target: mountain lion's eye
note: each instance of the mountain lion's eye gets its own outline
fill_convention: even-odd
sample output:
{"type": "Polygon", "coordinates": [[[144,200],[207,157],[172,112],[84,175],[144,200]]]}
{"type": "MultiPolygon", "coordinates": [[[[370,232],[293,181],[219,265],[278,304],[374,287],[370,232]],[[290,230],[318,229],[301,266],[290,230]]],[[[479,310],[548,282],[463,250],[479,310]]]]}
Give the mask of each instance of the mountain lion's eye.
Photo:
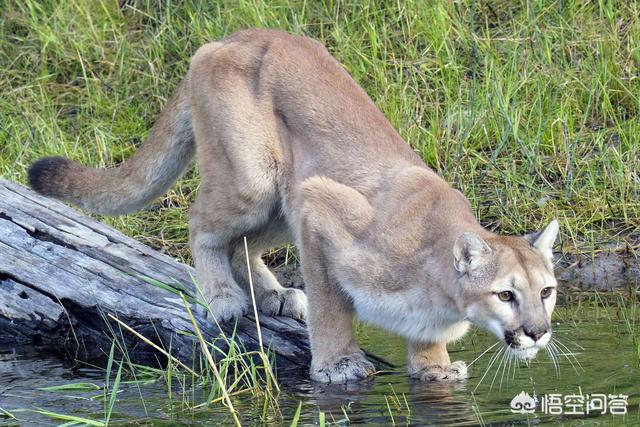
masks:
{"type": "Polygon", "coordinates": [[[496,294],[501,301],[506,302],[508,302],[513,300],[514,299],[514,295],[513,292],[509,291],[502,291],[496,294]]]}
{"type": "Polygon", "coordinates": [[[551,295],[553,291],[553,287],[546,287],[541,290],[540,294],[543,299],[547,298],[551,295]]]}

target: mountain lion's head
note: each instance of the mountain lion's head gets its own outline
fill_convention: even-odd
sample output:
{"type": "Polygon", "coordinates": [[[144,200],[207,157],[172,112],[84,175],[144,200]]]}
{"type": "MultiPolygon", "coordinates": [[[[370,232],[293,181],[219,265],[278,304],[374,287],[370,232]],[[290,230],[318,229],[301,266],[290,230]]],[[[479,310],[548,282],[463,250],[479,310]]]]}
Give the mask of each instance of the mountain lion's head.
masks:
{"type": "Polygon", "coordinates": [[[465,233],[458,237],[454,245],[454,265],[457,272],[458,291],[468,320],[486,328],[497,336],[521,359],[530,359],[536,356],[538,350],[545,347],[551,339],[551,317],[556,301],[556,281],[553,270],[552,249],[558,233],[558,222],[554,220],[542,232],[522,237],[492,237],[485,240],[473,233],[465,233]]]}

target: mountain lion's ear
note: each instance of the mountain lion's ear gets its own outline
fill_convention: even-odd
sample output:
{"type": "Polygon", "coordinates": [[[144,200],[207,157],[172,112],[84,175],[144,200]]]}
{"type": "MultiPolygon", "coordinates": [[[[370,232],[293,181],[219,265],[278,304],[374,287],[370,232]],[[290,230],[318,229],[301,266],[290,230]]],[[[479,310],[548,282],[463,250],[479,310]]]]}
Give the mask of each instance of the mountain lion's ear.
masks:
{"type": "Polygon", "coordinates": [[[457,271],[461,273],[470,273],[489,260],[492,250],[486,242],[482,238],[475,234],[470,232],[465,232],[456,239],[453,249],[454,261],[454,266],[457,271]]]}
{"type": "Polygon", "coordinates": [[[551,262],[553,258],[553,247],[559,231],[559,222],[555,219],[547,225],[545,229],[537,233],[530,234],[525,236],[532,246],[543,254],[547,260],[551,262]]]}

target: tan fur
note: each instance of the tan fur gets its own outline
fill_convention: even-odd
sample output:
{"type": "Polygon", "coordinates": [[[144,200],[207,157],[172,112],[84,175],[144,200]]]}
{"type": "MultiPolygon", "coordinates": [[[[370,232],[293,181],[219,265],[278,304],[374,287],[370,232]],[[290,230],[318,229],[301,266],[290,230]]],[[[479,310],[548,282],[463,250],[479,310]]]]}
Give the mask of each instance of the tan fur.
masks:
{"type": "Polygon", "coordinates": [[[430,170],[403,140],[365,93],[321,45],[310,39],[270,30],[247,30],[198,49],[187,76],[151,130],[148,140],[131,159],[115,169],[101,170],[86,168],[64,159],[43,159],[30,170],[31,184],[39,191],[99,212],[114,214],[134,211],[158,196],[177,178],[195,150],[202,182],[190,216],[190,241],[199,281],[218,320],[226,321],[247,311],[246,270],[242,237],[248,237],[251,265],[261,311],[305,319],[308,301],[301,291],[284,289],[261,260],[261,254],[270,247],[293,241],[300,251],[309,302],[308,318],[313,358],[310,376],[322,382],[345,382],[370,375],[374,370],[357,345],[352,328],[353,314],[407,337],[410,343],[409,368],[412,376],[426,380],[455,380],[466,376],[464,362],[450,362],[445,343],[463,336],[471,321],[488,328],[526,357],[531,357],[549,335],[549,320],[556,296],[541,300],[540,289],[555,285],[550,252],[558,230],[555,222],[536,238],[500,237],[483,229],[476,220],[465,197],[430,170]],[[501,302],[495,293],[512,289],[518,303],[501,302]]]}

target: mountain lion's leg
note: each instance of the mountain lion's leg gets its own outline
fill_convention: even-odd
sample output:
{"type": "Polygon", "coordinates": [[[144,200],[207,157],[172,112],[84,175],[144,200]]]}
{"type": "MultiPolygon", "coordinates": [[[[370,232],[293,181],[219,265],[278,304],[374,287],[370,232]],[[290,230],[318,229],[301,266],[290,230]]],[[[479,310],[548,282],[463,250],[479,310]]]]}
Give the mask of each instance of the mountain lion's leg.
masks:
{"type": "MultiPolygon", "coordinates": [[[[251,276],[256,296],[256,302],[259,309],[264,313],[271,316],[280,315],[300,319],[306,318],[307,310],[307,298],[302,290],[283,287],[262,260],[261,256],[265,250],[291,241],[286,225],[282,219],[274,221],[266,228],[257,233],[249,234],[247,241],[251,271],[251,276]]],[[[248,274],[244,241],[236,245],[232,261],[232,268],[236,279],[247,291],[249,285],[248,274]]]]}
{"type": "Polygon", "coordinates": [[[189,225],[190,235],[189,241],[196,269],[197,280],[203,292],[211,311],[218,322],[224,322],[243,315],[248,310],[248,299],[246,294],[238,285],[233,276],[230,262],[229,243],[236,236],[228,232],[241,227],[241,218],[237,219],[231,214],[225,218],[226,210],[218,211],[205,208],[211,201],[207,196],[200,194],[191,209],[189,225]]]}
{"type": "Polygon", "coordinates": [[[375,371],[373,364],[366,359],[364,354],[360,349],[355,338],[352,325],[354,313],[352,305],[337,284],[331,280],[326,271],[326,262],[319,247],[316,243],[319,236],[310,236],[304,239],[301,250],[306,290],[309,301],[308,327],[312,353],[312,361],[310,373],[312,380],[329,383],[344,383],[355,380],[365,378],[375,371]]]}
{"type": "Polygon", "coordinates": [[[304,198],[301,222],[300,250],[307,295],[309,299],[308,326],[312,352],[311,378],[317,381],[335,383],[342,383],[367,377],[373,373],[375,369],[372,363],[367,360],[356,342],[352,326],[354,311],[351,301],[339,283],[340,272],[332,270],[332,259],[341,256],[342,251],[353,243],[354,235],[366,228],[371,216],[371,207],[364,196],[353,189],[326,178],[315,177],[304,181],[301,194],[304,198]]]}
{"type": "Polygon", "coordinates": [[[455,381],[467,378],[467,368],[464,362],[458,361],[451,363],[445,343],[413,342],[409,342],[408,364],[410,376],[425,381],[455,381]]]}
{"type": "Polygon", "coordinates": [[[240,315],[248,309],[249,298],[234,279],[231,258],[238,242],[243,241],[241,237],[266,226],[278,204],[277,176],[280,156],[279,141],[273,106],[268,96],[258,98],[255,85],[246,83],[260,70],[260,61],[256,61],[255,51],[259,46],[241,44],[232,46],[222,43],[211,43],[200,48],[192,60],[190,69],[191,83],[190,101],[198,164],[201,181],[198,197],[190,216],[190,240],[198,278],[217,320],[227,320],[240,315]]]}
{"type": "MultiPolygon", "coordinates": [[[[231,156],[232,150],[228,149],[227,156],[213,157],[216,161],[205,164],[200,160],[201,185],[197,199],[190,212],[190,243],[195,264],[198,282],[202,287],[211,309],[218,321],[226,321],[239,316],[246,312],[249,301],[247,293],[238,285],[234,276],[231,259],[238,242],[242,242],[242,236],[249,235],[254,230],[264,228],[270,219],[269,213],[276,203],[275,183],[269,188],[269,172],[261,169],[261,165],[255,160],[250,149],[246,149],[244,155],[231,156]],[[239,169],[243,175],[242,179],[236,179],[239,169]],[[259,184],[253,184],[253,180],[258,180],[259,184]],[[257,177],[245,171],[252,171],[257,177]]],[[[213,151],[213,144],[204,148],[213,151]]],[[[246,141],[252,142],[249,134],[246,141]]]]}

